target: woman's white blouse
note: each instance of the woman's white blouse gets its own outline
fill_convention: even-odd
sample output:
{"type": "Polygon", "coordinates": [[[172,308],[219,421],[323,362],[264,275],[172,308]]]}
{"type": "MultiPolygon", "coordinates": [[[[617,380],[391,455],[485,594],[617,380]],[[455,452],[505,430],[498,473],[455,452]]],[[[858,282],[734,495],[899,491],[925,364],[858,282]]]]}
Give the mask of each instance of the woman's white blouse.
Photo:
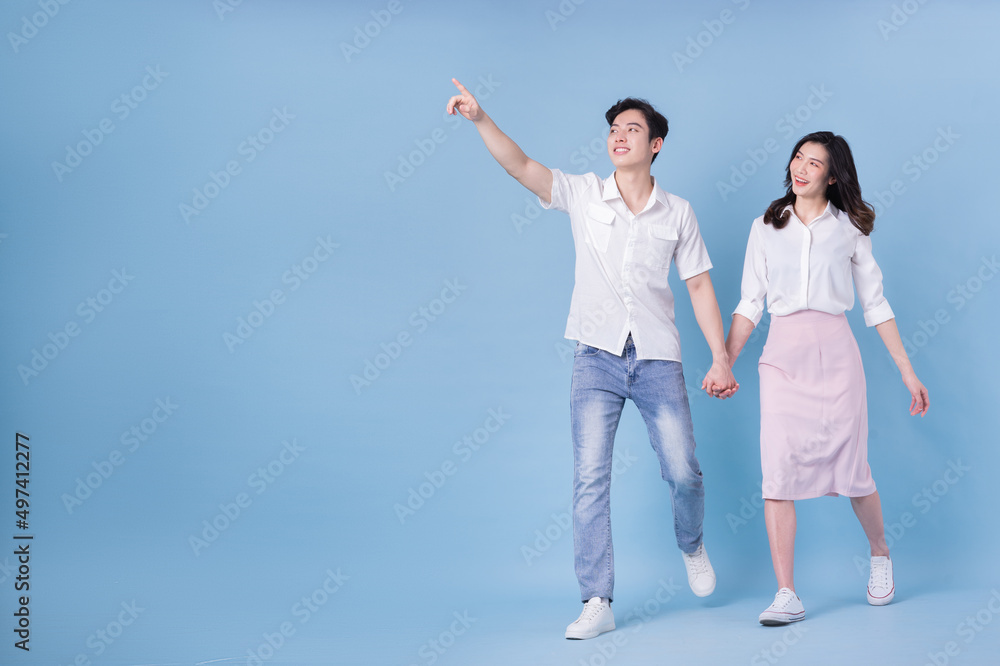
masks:
{"type": "Polygon", "coordinates": [[[741,288],[741,300],[734,313],[749,318],[756,327],[762,315],[766,296],[767,310],[773,315],[782,316],[809,309],[837,315],[853,307],[855,286],[863,309],[866,326],[873,326],[893,318],[894,314],[883,294],[882,274],[873,256],[870,237],[864,235],[852,224],[847,214],[829,203],[824,213],[807,225],[803,224],[789,205],[790,218],[785,227],[780,229],[764,224],[762,216],[753,221],[747,248],[741,288]]]}

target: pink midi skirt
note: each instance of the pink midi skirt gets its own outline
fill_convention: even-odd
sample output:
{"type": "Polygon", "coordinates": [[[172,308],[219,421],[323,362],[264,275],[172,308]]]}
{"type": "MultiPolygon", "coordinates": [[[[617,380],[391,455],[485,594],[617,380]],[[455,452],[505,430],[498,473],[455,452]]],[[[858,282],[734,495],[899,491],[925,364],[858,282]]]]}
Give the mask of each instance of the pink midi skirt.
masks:
{"type": "Polygon", "coordinates": [[[845,315],[833,315],[811,309],[784,316],[772,316],[767,341],[759,362],[761,413],[761,432],[762,496],[768,499],[795,500],[827,495],[857,497],[869,495],[876,490],[867,459],[867,421],[866,384],[859,350],[845,315]]]}

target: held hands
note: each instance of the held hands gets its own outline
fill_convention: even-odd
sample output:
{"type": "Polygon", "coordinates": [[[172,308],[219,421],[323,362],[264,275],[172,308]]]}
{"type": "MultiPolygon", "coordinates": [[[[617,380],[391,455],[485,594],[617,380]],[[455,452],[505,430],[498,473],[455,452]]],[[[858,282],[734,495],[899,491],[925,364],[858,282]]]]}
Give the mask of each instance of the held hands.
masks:
{"type": "Polygon", "coordinates": [[[736,381],[729,366],[719,361],[715,361],[709,370],[702,382],[701,387],[708,395],[721,399],[725,399],[735,394],[739,390],[739,385],[736,381]]]}
{"type": "Polygon", "coordinates": [[[450,115],[455,115],[456,110],[464,117],[469,120],[474,122],[479,120],[485,115],[472,93],[467,90],[457,79],[452,78],[452,81],[461,93],[450,98],[446,107],[446,112],[450,115]]]}
{"type": "Polygon", "coordinates": [[[929,395],[927,389],[919,380],[914,373],[911,372],[902,376],[905,385],[910,392],[912,397],[909,413],[912,415],[919,415],[922,417],[926,414],[929,408],[929,395]]]}

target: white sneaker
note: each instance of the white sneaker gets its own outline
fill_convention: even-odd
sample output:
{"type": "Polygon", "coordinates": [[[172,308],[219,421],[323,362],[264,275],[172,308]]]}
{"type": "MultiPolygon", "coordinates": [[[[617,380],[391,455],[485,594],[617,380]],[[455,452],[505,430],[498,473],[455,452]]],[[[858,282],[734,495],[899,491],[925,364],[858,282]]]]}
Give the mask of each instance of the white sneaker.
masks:
{"type": "Polygon", "coordinates": [[[867,598],[869,604],[877,606],[887,605],[894,597],[894,584],[892,562],[887,556],[877,556],[871,558],[870,576],[867,589],[867,598]]]}
{"type": "Polygon", "coordinates": [[[579,618],[568,626],[565,635],[566,639],[588,639],[593,638],[601,634],[615,629],[615,624],[610,604],[605,598],[594,597],[585,603],[584,608],[579,618]]]}
{"type": "Polygon", "coordinates": [[[780,588],[773,602],[759,617],[759,622],[766,626],[779,626],[804,619],[805,613],[804,608],[800,600],[790,588],[780,588]]]}
{"type": "Polygon", "coordinates": [[[709,596],[714,591],[716,584],[716,577],[703,544],[693,553],[682,553],[687,572],[689,585],[695,595],[699,597],[709,596]]]}

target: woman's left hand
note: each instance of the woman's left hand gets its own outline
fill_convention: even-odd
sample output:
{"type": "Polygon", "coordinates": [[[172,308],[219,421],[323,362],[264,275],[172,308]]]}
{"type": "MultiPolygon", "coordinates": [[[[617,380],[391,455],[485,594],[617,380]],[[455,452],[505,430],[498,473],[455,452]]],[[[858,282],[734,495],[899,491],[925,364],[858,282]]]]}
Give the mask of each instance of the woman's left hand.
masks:
{"type": "Polygon", "coordinates": [[[909,413],[912,415],[919,415],[923,417],[929,408],[929,397],[927,389],[919,380],[913,372],[903,376],[903,381],[907,388],[910,392],[912,397],[909,413]]]}

